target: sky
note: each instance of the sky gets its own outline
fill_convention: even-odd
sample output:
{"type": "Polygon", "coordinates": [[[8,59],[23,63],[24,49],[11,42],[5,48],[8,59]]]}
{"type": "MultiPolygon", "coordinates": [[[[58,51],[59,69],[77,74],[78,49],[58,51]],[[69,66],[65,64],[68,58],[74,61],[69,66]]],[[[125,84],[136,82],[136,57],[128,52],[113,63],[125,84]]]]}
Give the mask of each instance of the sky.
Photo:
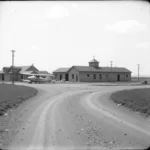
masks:
{"type": "Polygon", "coordinates": [[[148,2],[136,1],[98,1],[75,1],[69,2],[57,1],[31,1],[27,2],[23,1],[9,1],[5,2],[0,2],[0,70],[5,66],[10,66],[12,62],[12,56],[11,49],[15,50],[14,65],[19,66],[33,65],[40,70],[46,70],[51,73],[58,68],[65,67],[69,67],[76,65],[87,66],[89,61],[93,59],[93,55],[97,61],[98,60],[100,66],[110,66],[110,61],[113,61],[113,66],[118,67],[124,67],[132,71],[132,76],[137,76],[138,69],[137,64],[140,64],[140,76],[150,76],[150,5],[148,2]]]}

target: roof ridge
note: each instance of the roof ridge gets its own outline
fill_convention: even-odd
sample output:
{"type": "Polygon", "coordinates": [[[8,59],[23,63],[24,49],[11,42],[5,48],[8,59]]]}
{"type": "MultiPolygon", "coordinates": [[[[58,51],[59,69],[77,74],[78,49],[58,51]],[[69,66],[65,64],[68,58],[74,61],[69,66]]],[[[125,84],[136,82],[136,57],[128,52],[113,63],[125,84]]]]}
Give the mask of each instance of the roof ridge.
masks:
{"type": "Polygon", "coordinates": [[[33,65],[25,65],[23,66],[14,66],[17,67],[28,67],[33,65]]]}

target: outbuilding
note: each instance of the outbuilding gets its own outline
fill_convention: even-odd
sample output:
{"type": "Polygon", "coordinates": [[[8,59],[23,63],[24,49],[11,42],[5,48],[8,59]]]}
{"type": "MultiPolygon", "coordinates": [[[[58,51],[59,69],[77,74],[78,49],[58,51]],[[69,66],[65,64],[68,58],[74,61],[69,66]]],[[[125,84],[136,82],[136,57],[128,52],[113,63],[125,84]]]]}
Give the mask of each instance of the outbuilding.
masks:
{"type": "Polygon", "coordinates": [[[69,79],[69,72],[68,72],[70,68],[60,68],[58,69],[53,72],[53,73],[55,77],[56,80],[61,80],[59,81],[63,80],[68,81],[69,79]]]}
{"type": "Polygon", "coordinates": [[[33,64],[29,66],[17,66],[11,67],[13,66],[9,67],[3,67],[3,69],[4,70],[0,71],[0,81],[12,81],[13,79],[14,76],[14,81],[22,81],[28,79],[28,77],[34,74],[40,74],[41,76],[43,75],[44,77],[50,75],[50,73],[46,71],[39,71],[33,64]]]}

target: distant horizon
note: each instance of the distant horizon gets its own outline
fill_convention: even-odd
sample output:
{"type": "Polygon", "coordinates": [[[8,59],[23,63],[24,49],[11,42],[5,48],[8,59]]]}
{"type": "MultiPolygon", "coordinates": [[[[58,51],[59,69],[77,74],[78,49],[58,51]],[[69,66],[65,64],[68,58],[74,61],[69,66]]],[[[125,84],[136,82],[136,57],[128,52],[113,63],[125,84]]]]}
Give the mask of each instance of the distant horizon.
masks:
{"type": "Polygon", "coordinates": [[[15,53],[14,64],[17,66],[34,64],[39,70],[45,70],[51,73],[55,70],[62,67],[70,67],[74,65],[79,66],[88,66],[88,62],[94,58],[100,62],[100,66],[110,66],[110,61],[113,61],[113,66],[126,68],[132,72],[132,76],[137,76],[137,64],[140,64],[140,76],[150,76],[150,65],[146,62],[149,62],[150,50],[150,5],[148,2],[136,1],[111,1],[95,2],[89,1],[85,2],[79,1],[66,1],[62,2],[56,1],[51,2],[47,1],[30,1],[32,2],[26,1],[21,2],[17,1],[7,1],[3,2],[0,2],[0,42],[0,67],[1,71],[4,66],[11,66],[12,62],[12,55],[11,50],[14,49],[15,53]]]}

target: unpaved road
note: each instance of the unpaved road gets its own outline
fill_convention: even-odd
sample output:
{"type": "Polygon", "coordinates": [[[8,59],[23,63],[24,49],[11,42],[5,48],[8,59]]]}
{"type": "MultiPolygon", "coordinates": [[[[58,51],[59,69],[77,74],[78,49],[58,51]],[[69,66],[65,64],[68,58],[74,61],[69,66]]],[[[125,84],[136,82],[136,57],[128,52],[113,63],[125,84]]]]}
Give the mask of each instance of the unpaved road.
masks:
{"type": "Polygon", "coordinates": [[[113,102],[109,100],[109,94],[115,91],[124,89],[139,88],[148,88],[149,86],[89,86],[86,84],[38,84],[28,85],[31,86],[36,87],[39,91],[38,95],[30,100],[26,101],[22,104],[15,110],[10,112],[9,115],[2,119],[7,121],[8,119],[7,126],[8,130],[2,147],[9,149],[18,150],[34,150],[38,149],[42,150],[81,149],[121,149],[125,148],[127,149],[131,148],[136,149],[138,148],[143,149],[150,145],[150,122],[148,119],[144,118],[137,114],[133,113],[126,109],[121,107],[117,107],[113,102]]]}

